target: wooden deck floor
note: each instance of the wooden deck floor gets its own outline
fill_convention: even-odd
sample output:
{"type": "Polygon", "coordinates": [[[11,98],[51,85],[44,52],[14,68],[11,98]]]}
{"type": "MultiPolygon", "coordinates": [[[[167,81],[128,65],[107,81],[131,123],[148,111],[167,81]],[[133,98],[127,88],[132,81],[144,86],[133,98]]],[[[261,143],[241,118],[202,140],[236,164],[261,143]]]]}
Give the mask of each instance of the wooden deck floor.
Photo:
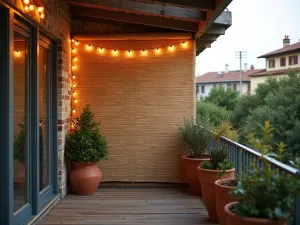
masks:
{"type": "Polygon", "coordinates": [[[188,189],[162,188],[101,188],[94,196],[78,196],[69,194],[54,207],[49,213],[40,223],[40,225],[66,224],[73,225],[81,224],[88,225],[120,225],[135,225],[139,224],[144,225],[209,225],[214,223],[209,222],[206,210],[201,199],[197,197],[188,194],[188,189]]]}

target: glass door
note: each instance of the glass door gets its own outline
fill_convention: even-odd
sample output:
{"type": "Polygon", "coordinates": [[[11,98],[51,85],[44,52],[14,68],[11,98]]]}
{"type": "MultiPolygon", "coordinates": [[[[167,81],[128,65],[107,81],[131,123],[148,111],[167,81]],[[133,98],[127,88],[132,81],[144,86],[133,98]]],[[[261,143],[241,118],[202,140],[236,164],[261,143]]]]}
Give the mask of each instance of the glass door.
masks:
{"type": "Polygon", "coordinates": [[[21,224],[24,219],[32,214],[32,205],[31,191],[32,187],[31,183],[32,179],[31,174],[31,145],[29,137],[30,131],[29,102],[29,89],[31,66],[31,54],[30,50],[31,42],[31,36],[30,29],[26,29],[26,26],[19,26],[15,24],[14,29],[13,42],[14,46],[13,55],[14,53],[13,62],[13,137],[13,206],[14,220],[16,224],[21,224]]]}

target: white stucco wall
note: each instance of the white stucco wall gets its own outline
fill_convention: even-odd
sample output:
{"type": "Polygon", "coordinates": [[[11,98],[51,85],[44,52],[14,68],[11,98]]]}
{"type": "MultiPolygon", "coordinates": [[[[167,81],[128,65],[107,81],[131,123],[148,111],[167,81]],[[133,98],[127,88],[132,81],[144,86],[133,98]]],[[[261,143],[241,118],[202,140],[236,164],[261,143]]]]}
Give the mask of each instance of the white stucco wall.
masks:
{"type": "MultiPolygon", "coordinates": [[[[209,83],[211,84],[199,84],[199,93],[197,95],[197,100],[201,99],[199,98],[204,98],[208,96],[212,88],[214,87],[213,84],[209,83]],[[203,93],[201,93],[201,85],[205,85],[205,92],[203,93]]],[[[242,94],[247,94],[248,92],[248,84],[250,83],[243,83],[242,86],[242,94]]],[[[218,83],[218,84],[216,83],[217,86],[222,85],[226,90],[227,88],[227,84],[230,84],[228,83],[218,83]]],[[[239,83],[235,83],[237,84],[237,89],[238,93],[240,89],[239,87],[240,87],[239,83]]],[[[233,88],[233,83],[231,83],[231,88],[233,88]]]]}
{"type": "MultiPolygon", "coordinates": [[[[255,89],[256,89],[258,85],[265,82],[269,76],[259,76],[257,77],[252,77],[250,78],[251,86],[251,94],[255,93],[255,89]]],[[[272,78],[274,78],[279,79],[279,78],[287,76],[286,74],[281,74],[283,75],[273,75],[272,78]]]]}
{"type": "Polygon", "coordinates": [[[285,56],[271,57],[266,59],[266,71],[270,71],[279,70],[285,69],[296,68],[300,66],[300,53],[292,53],[294,54],[283,55],[285,56]],[[294,55],[298,55],[298,64],[294,65],[289,65],[289,56],[296,56],[294,55]],[[286,57],[286,66],[281,67],[280,64],[280,58],[283,58],[281,57],[286,57]],[[269,60],[272,60],[270,59],[275,59],[275,67],[273,68],[269,68],[269,60]]]}

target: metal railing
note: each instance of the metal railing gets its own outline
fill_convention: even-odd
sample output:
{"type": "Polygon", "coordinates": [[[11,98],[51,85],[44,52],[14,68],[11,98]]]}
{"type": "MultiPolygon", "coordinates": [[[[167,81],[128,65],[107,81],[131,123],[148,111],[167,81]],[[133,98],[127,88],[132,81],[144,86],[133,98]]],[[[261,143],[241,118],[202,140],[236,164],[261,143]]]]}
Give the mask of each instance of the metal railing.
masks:
{"type": "MultiPolygon", "coordinates": [[[[262,154],[254,150],[236,142],[224,137],[220,137],[219,144],[227,146],[229,150],[229,157],[230,161],[234,163],[237,175],[249,174],[253,168],[251,164],[255,161],[257,167],[263,167],[263,162],[262,157],[271,165],[271,169],[278,172],[288,173],[294,176],[299,176],[298,170],[292,167],[282,163],[277,160],[267,156],[262,156],[262,154]]],[[[296,200],[296,216],[295,221],[291,222],[290,220],[289,224],[300,225],[300,197],[298,196],[296,200]]]]}

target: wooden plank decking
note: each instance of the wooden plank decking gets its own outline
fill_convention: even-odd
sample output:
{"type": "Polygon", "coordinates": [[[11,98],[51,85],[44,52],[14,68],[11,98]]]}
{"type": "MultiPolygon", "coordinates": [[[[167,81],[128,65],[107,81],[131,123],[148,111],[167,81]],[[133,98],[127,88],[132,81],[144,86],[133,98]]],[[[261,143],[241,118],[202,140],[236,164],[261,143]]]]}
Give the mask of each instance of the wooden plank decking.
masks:
{"type": "Polygon", "coordinates": [[[214,223],[209,222],[206,210],[201,199],[198,197],[188,194],[188,189],[168,188],[100,188],[96,194],[92,196],[78,196],[69,194],[54,207],[49,213],[40,223],[40,225],[54,225],[62,224],[75,225],[79,224],[90,225],[135,225],[139,224],[144,225],[209,225],[214,223]]]}

